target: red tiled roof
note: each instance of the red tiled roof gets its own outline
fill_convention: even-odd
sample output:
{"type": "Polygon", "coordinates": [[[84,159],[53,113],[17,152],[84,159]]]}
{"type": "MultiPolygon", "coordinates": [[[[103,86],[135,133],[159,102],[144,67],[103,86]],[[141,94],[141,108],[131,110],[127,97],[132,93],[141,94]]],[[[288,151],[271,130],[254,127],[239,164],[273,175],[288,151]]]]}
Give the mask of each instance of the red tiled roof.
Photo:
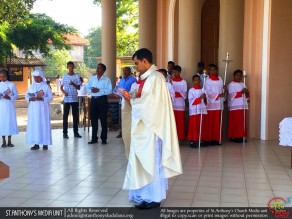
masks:
{"type": "Polygon", "coordinates": [[[7,66],[28,66],[26,67],[31,66],[46,66],[45,62],[43,60],[34,58],[27,58],[29,59],[23,58],[12,57],[10,58],[11,57],[7,58],[7,66]]]}
{"type": "MultiPolygon", "coordinates": [[[[89,41],[85,39],[78,34],[64,34],[64,35],[67,39],[66,44],[71,45],[89,45],[89,41]]],[[[48,41],[49,43],[53,43],[52,40],[49,39],[48,41]]]]}

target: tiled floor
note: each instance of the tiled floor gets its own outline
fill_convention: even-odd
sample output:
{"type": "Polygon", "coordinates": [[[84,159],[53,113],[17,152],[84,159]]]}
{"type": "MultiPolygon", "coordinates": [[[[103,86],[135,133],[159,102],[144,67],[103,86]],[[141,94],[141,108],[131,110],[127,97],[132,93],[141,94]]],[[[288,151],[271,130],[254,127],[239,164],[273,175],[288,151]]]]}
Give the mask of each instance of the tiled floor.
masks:
{"type": "MultiPolygon", "coordinates": [[[[89,138],[87,133],[81,133],[85,136],[81,139],[74,139],[71,134],[69,140],[62,140],[62,130],[53,130],[53,146],[47,151],[31,151],[29,146],[24,144],[25,140],[25,132],[13,138],[16,148],[0,148],[0,160],[8,164],[11,169],[11,177],[0,182],[0,207],[14,207],[18,206],[29,207],[72,207],[133,206],[133,203],[128,201],[127,192],[121,189],[124,177],[127,161],[124,155],[122,140],[115,138],[116,132],[109,132],[108,145],[104,146],[100,144],[94,145],[87,145],[89,138]]],[[[184,174],[169,181],[169,190],[167,199],[163,202],[163,206],[170,207],[226,207],[245,207],[249,206],[260,207],[266,207],[269,200],[275,196],[287,199],[292,196],[292,171],[290,167],[290,148],[280,147],[276,141],[254,141],[249,142],[245,146],[236,144],[226,143],[221,147],[211,147],[199,149],[192,149],[185,145],[181,145],[181,151],[184,174]]]]}

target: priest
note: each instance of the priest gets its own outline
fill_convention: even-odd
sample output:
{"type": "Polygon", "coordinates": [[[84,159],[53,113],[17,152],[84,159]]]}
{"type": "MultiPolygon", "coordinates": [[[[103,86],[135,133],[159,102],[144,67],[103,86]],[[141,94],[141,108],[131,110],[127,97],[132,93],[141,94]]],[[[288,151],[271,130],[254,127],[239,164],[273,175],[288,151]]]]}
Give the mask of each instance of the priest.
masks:
{"type": "Polygon", "coordinates": [[[152,52],[145,48],[142,48],[135,52],[132,58],[138,71],[141,73],[141,82],[135,91],[124,95],[129,99],[132,106],[131,139],[130,151],[125,180],[123,188],[129,190],[129,199],[137,203],[136,208],[141,209],[149,209],[159,207],[161,200],[165,199],[168,183],[167,179],[178,175],[182,174],[182,168],[175,120],[171,100],[165,80],[162,74],[157,71],[157,67],[152,64],[152,52]]]}

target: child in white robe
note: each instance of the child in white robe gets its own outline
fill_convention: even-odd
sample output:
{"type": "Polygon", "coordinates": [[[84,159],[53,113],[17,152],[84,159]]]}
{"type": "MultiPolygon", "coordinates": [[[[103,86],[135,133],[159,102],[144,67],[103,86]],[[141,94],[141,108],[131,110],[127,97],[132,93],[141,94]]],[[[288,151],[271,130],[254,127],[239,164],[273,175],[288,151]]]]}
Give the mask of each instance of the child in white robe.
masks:
{"type": "Polygon", "coordinates": [[[9,81],[9,73],[8,71],[4,69],[0,71],[0,122],[1,120],[0,127],[0,136],[2,136],[2,147],[14,147],[14,146],[11,141],[11,136],[13,135],[17,135],[18,133],[18,129],[16,115],[15,106],[14,102],[18,97],[18,92],[14,83],[9,81]],[[6,140],[5,136],[8,136],[8,142],[6,142],[6,140]]]}
{"type": "Polygon", "coordinates": [[[173,75],[172,82],[173,88],[175,93],[175,97],[173,101],[172,101],[174,112],[176,122],[178,138],[181,141],[185,140],[185,100],[187,97],[187,82],[181,78],[181,74],[182,68],[178,65],[177,65],[173,67],[172,72],[172,77],[173,75]]]}
{"type": "Polygon", "coordinates": [[[158,71],[163,74],[166,79],[166,83],[170,94],[171,99],[173,102],[175,97],[175,93],[173,87],[173,86],[168,80],[167,75],[168,77],[167,72],[167,70],[165,69],[159,69],[158,71]]]}
{"type": "Polygon", "coordinates": [[[246,117],[244,113],[244,111],[248,111],[248,106],[249,92],[244,83],[242,82],[241,81],[243,77],[243,72],[240,70],[236,70],[233,75],[234,75],[234,80],[228,84],[228,105],[229,109],[228,124],[228,138],[229,138],[235,143],[243,143],[244,138],[248,137],[247,136],[246,123],[246,117]]]}
{"type": "Polygon", "coordinates": [[[37,70],[32,73],[33,79],[33,83],[29,88],[26,94],[25,99],[29,103],[28,110],[28,117],[26,139],[26,144],[35,144],[30,150],[37,150],[40,148],[39,145],[43,145],[43,150],[48,150],[48,145],[52,145],[52,140],[50,118],[50,112],[49,103],[53,98],[52,93],[50,88],[44,80],[44,74],[39,70],[37,70]]]}

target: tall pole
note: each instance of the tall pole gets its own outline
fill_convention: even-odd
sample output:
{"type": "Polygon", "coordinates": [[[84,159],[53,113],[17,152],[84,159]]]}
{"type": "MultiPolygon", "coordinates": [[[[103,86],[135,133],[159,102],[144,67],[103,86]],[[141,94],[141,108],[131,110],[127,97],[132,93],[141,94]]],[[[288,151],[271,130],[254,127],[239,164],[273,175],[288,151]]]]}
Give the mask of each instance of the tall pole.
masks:
{"type": "MultiPolygon", "coordinates": [[[[201,99],[201,108],[200,123],[199,138],[199,149],[201,146],[201,141],[202,135],[201,137],[202,133],[202,125],[203,111],[204,99],[201,99]]],[[[203,82],[204,82],[203,84],[202,93],[205,93],[205,81],[207,76],[206,74],[206,70],[204,70],[203,75],[204,79],[203,82]]]]}
{"type": "MultiPolygon", "coordinates": [[[[233,61],[229,60],[229,54],[227,51],[226,59],[221,61],[224,62],[225,62],[225,70],[224,74],[223,87],[223,93],[225,93],[226,78],[227,74],[228,68],[229,63],[233,61]]],[[[223,143],[222,142],[222,120],[223,116],[224,104],[224,99],[226,98],[221,98],[221,112],[220,125],[220,129],[219,144],[223,143]]]]}
{"type": "MultiPolygon", "coordinates": [[[[243,114],[243,121],[244,119],[243,124],[244,135],[243,138],[243,146],[245,143],[246,139],[245,135],[246,137],[246,95],[247,94],[243,93],[243,111],[244,109],[243,114]]],[[[246,78],[247,76],[246,71],[243,71],[244,84],[244,88],[246,88],[246,78]]]]}

